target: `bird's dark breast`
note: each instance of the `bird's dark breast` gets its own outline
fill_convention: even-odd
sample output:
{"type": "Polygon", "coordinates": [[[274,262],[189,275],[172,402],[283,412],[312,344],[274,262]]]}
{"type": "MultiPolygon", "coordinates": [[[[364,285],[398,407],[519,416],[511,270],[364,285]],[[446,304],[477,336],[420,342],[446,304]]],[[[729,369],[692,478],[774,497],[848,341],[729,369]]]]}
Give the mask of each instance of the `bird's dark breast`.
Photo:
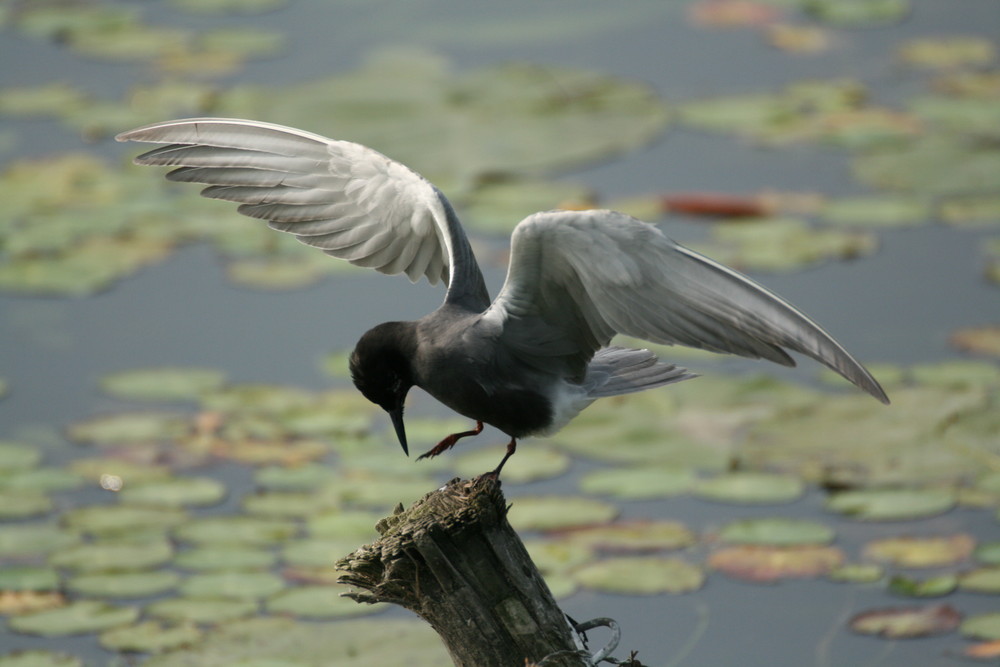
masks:
{"type": "Polygon", "coordinates": [[[545,396],[528,387],[508,388],[495,388],[489,391],[476,383],[453,374],[447,391],[438,391],[439,387],[422,387],[438,400],[457,412],[472,419],[479,420],[497,428],[512,437],[520,438],[544,429],[549,425],[552,415],[551,403],[545,396]]]}

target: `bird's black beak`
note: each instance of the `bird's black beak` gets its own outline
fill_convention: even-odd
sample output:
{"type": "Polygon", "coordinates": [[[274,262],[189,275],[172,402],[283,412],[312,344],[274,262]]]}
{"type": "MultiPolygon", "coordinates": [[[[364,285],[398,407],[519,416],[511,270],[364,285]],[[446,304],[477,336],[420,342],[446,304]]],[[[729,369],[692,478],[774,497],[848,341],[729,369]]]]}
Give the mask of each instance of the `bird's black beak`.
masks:
{"type": "Polygon", "coordinates": [[[408,448],[403,418],[403,406],[388,411],[391,418],[395,431],[404,453],[408,456],[408,448]]]}

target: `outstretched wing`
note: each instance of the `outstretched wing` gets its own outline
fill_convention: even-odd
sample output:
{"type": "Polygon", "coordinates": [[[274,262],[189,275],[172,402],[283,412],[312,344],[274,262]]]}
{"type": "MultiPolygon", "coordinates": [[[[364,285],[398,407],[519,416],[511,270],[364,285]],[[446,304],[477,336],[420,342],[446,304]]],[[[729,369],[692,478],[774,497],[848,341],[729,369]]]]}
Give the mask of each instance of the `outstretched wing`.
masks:
{"type": "MultiPolygon", "coordinates": [[[[611,210],[537,213],[523,220],[514,231],[507,279],[499,296],[483,317],[501,330],[500,339],[514,354],[531,355],[533,347],[542,345],[550,359],[569,359],[576,372],[581,374],[595,352],[619,333],[659,343],[678,344],[711,351],[767,359],[787,366],[796,364],[785,350],[800,352],[828,366],[884,403],[889,400],[870,373],[827,333],[791,305],[748,278],[670,240],[654,226],[611,210]]],[[[536,356],[530,362],[544,365],[544,358],[536,356]]]]}
{"type": "Polygon", "coordinates": [[[299,240],[336,257],[389,274],[405,273],[414,283],[423,275],[432,285],[443,279],[449,288],[448,301],[470,299],[485,308],[489,301],[483,278],[463,230],[444,195],[419,174],[367,147],[269,123],[237,119],[197,118],[157,123],[119,134],[116,140],[168,144],[137,156],[135,163],[178,167],[166,175],[169,180],[208,184],[202,193],[206,197],[237,202],[239,213],[268,221],[272,228],[294,234],[299,240]]]}

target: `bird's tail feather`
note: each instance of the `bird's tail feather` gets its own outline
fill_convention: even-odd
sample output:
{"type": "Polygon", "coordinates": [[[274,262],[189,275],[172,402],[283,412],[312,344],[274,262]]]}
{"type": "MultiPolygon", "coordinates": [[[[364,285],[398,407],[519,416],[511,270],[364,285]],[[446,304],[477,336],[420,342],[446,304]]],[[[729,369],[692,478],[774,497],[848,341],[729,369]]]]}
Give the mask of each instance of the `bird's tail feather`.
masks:
{"type": "Polygon", "coordinates": [[[650,350],[616,347],[610,347],[599,350],[589,364],[585,383],[588,387],[588,397],[599,398],[636,392],[693,378],[698,376],[686,369],[662,362],[650,350]]]}

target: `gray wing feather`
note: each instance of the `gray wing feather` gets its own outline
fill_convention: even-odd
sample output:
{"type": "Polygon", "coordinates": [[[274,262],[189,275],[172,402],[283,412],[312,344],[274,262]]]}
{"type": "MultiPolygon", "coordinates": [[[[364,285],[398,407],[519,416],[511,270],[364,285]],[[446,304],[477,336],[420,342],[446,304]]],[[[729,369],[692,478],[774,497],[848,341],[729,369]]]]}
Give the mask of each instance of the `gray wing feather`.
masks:
{"type": "Polygon", "coordinates": [[[117,140],[166,144],[135,157],[137,164],[177,167],[166,176],[169,180],[207,184],[203,196],[239,203],[239,213],[268,221],[272,228],[289,233],[331,255],[390,274],[405,273],[412,282],[424,277],[433,285],[442,279],[449,288],[446,300],[484,309],[490,300],[468,240],[445,196],[419,174],[367,147],[269,123],[236,119],[198,118],[157,123],[119,134],[117,140]]]}
{"type": "Polygon", "coordinates": [[[786,350],[802,353],[826,365],[884,403],[889,401],[876,380],[833,338],[794,307],[750,279],[670,240],[654,226],[613,211],[567,211],[534,214],[520,223],[514,231],[508,277],[498,298],[484,317],[502,327],[501,341],[516,353],[532,349],[532,341],[544,340],[549,355],[559,354],[578,374],[583,373],[595,352],[608,344],[616,332],[663,344],[674,344],[794,365],[786,350]]]}

